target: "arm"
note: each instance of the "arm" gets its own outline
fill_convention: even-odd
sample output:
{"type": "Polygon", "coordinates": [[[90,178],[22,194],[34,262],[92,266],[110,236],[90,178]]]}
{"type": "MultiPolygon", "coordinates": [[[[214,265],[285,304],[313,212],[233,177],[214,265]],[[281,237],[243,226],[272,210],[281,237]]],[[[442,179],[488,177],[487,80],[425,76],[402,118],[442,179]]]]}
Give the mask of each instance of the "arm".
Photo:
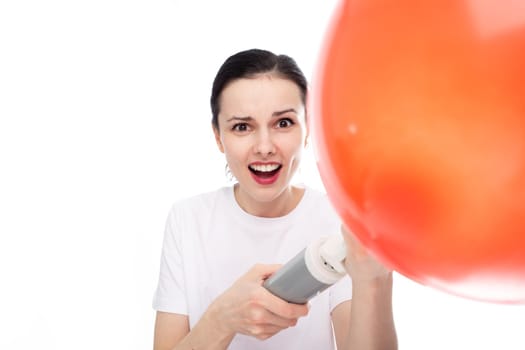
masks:
{"type": "Polygon", "coordinates": [[[280,267],[278,265],[256,265],[238,280],[212,303],[194,327],[190,331],[187,316],[167,313],[158,313],[155,329],[155,350],[185,350],[226,349],[237,332],[252,336],[262,340],[270,337],[284,329],[295,325],[299,317],[305,316],[308,312],[308,307],[304,305],[297,305],[288,303],[273,295],[262,286],[263,281],[280,267]]]}
{"type": "Polygon", "coordinates": [[[171,349],[185,337],[190,331],[189,327],[188,316],[179,314],[163,312],[157,311],[154,332],[154,350],[166,350],[171,349]]]}
{"type": "Polygon", "coordinates": [[[397,337],[393,318],[392,299],[392,293],[393,279],[392,272],[385,268],[372,257],[365,250],[348,231],[343,228],[343,233],[347,246],[347,257],[345,261],[345,267],[348,273],[352,278],[352,301],[342,303],[333,310],[332,315],[336,340],[340,350],[393,350],[397,349],[397,337]]]}
{"type": "Polygon", "coordinates": [[[154,350],[182,350],[187,349],[191,350],[196,349],[226,349],[233,338],[222,336],[212,324],[209,324],[209,320],[201,319],[197,325],[190,331],[189,325],[188,316],[179,314],[161,312],[157,312],[154,336],[154,350]]]}

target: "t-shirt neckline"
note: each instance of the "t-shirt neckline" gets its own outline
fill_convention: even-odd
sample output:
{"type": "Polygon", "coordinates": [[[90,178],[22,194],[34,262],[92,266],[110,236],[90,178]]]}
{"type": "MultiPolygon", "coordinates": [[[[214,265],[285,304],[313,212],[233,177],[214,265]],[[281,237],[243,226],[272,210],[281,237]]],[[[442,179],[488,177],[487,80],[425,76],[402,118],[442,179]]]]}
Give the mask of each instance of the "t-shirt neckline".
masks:
{"type": "Polygon", "coordinates": [[[242,209],[238,203],[235,197],[234,192],[234,186],[230,186],[226,188],[226,193],[228,201],[230,201],[232,209],[236,217],[241,220],[249,222],[252,224],[255,223],[265,223],[263,224],[288,222],[298,215],[302,212],[304,207],[308,201],[307,197],[311,196],[310,195],[310,190],[308,187],[301,185],[297,186],[304,189],[304,192],[298,204],[288,213],[282,216],[276,217],[262,217],[251,214],[242,209]]]}

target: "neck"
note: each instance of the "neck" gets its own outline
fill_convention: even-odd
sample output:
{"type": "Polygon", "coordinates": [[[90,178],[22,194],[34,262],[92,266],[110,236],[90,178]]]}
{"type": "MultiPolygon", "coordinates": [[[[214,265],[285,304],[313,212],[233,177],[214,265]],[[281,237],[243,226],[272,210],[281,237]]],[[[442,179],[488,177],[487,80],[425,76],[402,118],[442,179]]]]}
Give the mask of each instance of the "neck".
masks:
{"type": "Polygon", "coordinates": [[[249,214],[260,217],[274,218],[284,216],[290,213],[299,203],[303,195],[305,190],[301,188],[290,186],[275,198],[268,201],[258,201],[242,190],[237,184],[234,189],[235,198],[240,207],[249,214]]]}

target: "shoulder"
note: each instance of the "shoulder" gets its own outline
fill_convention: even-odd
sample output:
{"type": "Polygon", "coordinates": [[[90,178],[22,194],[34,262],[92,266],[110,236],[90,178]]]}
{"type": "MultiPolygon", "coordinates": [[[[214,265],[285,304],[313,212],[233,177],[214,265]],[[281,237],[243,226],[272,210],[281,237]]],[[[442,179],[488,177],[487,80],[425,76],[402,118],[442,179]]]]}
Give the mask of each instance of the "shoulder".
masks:
{"type": "Polygon", "coordinates": [[[327,214],[328,215],[333,215],[338,216],[327,194],[316,189],[308,187],[305,187],[306,191],[305,192],[305,200],[307,204],[316,208],[316,210],[327,214]]]}
{"type": "Polygon", "coordinates": [[[206,222],[208,218],[219,210],[225,210],[230,206],[229,201],[229,189],[231,192],[231,188],[223,187],[216,190],[180,199],[174,202],[170,208],[167,220],[167,229],[173,232],[178,231],[183,231],[188,228],[193,228],[200,223],[206,222]]]}
{"type": "Polygon", "coordinates": [[[308,225],[310,225],[314,228],[319,229],[319,227],[323,227],[323,232],[325,232],[325,228],[328,232],[336,231],[340,225],[340,219],[338,214],[331,203],[327,194],[318,190],[309,187],[305,187],[304,202],[301,207],[301,214],[300,212],[301,221],[308,225]]]}
{"type": "Polygon", "coordinates": [[[211,208],[220,204],[224,205],[228,200],[228,191],[231,191],[231,188],[227,187],[223,187],[216,190],[199,194],[192,196],[183,198],[176,201],[172,204],[170,212],[172,214],[182,214],[180,213],[188,214],[195,213],[200,215],[207,210],[211,208]]]}

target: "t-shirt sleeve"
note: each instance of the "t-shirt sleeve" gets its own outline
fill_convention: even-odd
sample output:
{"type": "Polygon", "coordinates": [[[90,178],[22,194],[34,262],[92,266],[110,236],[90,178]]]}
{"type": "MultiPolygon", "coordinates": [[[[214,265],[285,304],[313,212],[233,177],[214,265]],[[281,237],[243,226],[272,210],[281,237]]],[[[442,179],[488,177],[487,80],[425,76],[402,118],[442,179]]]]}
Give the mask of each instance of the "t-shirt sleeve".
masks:
{"type": "Polygon", "coordinates": [[[188,308],[185,295],[186,288],[185,284],[183,260],[182,256],[181,227],[180,221],[176,211],[177,207],[173,206],[167,218],[165,229],[161,257],[158,285],[154,295],[152,305],[155,310],[186,315],[188,314],[188,308]]]}
{"type": "Polygon", "coordinates": [[[330,313],[334,310],[336,306],[345,301],[352,299],[352,279],[347,275],[333,285],[329,290],[329,301],[330,313]]]}

